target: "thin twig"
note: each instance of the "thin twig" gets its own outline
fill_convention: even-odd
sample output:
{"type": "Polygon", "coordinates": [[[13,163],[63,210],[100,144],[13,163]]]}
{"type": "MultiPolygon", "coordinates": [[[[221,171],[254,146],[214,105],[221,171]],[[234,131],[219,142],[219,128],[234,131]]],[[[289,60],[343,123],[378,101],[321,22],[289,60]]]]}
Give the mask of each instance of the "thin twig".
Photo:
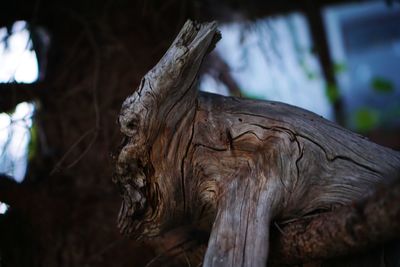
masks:
{"type": "Polygon", "coordinates": [[[281,227],[280,227],[276,221],[274,223],[275,226],[282,235],[284,235],[285,234],[281,227]]]}
{"type": "MultiPolygon", "coordinates": [[[[148,262],[145,266],[145,267],[149,267],[150,266],[158,260],[164,256],[168,253],[175,250],[176,249],[180,248],[191,240],[187,239],[183,241],[170,248],[164,252],[161,253],[156,256],[148,262]]],[[[176,256],[180,255],[182,252],[182,248],[180,251],[176,256]]]]}
{"type": "MultiPolygon", "coordinates": [[[[60,169],[61,165],[70,153],[85,139],[88,135],[93,133],[95,129],[91,129],[87,131],[82,135],[81,136],[67,151],[55,165],[55,166],[50,173],[50,176],[54,174],[56,171],[60,169]]],[[[92,140],[94,140],[93,138],[92,140]]]]}
{"type": "Polygon", "coordinates": [[[80,137],[76,143],[68,150],[56,165],[53,169],[50,174],[51,176],[59,168],[68,155],[85,137],[91,133],[94,133],[94,135],[90,142],[84,151],[80,154],[81,155],[66,167],[67,169],[71,168],[77,164],[88,152],[96,141],[98,136],[98,132],[100,128],[100,111],[98,101],[98,95],[97,90],[99,78],[100,66],[100,52],[97,44],[92,30],[90,26],[85,19],[84,19],[76,13],[71,10],[69,13],[73,19],[74,19],[82,25],[88,39],[89,43],[90,43],[94,53],[94,61],[93,76],[92,85],[93,103],[95,115],[95,123],[94,128],[88,131],[80,137]]]}
{"type": "Polygon", "coordinates": [[[118,239],[111,242],[106,246],[102,249],[101,249],[94,254],[88,257],[88,262],[94,261],[95,259],[104,254],[111,249],[120,244],[125,240],[123,239],[118,239]]]}

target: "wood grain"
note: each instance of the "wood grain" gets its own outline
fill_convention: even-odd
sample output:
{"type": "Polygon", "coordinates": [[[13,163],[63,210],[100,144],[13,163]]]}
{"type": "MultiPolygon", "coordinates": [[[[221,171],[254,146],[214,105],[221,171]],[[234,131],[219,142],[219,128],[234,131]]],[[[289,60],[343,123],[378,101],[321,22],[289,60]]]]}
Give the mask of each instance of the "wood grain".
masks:
{"type": "Polygon", "coordinates": [[[122,232],[142,237],[158,235],[167,230],[188,222],[207,224],[212,228],[203,266],[265,266],[268,260],[269,242],[269,232],[271,221],[299,218],[312,212],[330,210],[334,207],[348,204],[372,194],[377,185],[391,183],[400,171],[400,153],[378,145],[315,114],[293,106],[276,102],[251,100],[197,92],[196,81],[200,64],[219,38],[215,22],[200,24],[188,21],[160,62],[144,77],[140,86],[123,104],[119,118],[121,130],[126,136],[126,142],[119,155],[116,169],[115,180],[122,190],[123,202],[119,218],[119,226],[122,232]]]}

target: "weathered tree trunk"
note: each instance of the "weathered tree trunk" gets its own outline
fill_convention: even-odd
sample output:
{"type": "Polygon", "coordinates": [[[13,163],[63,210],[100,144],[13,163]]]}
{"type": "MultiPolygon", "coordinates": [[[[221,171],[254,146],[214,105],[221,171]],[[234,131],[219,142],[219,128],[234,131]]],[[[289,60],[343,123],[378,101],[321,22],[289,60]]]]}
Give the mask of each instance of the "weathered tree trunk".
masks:
{"type": "Polygon", "coordinates": [[[270,224],[272,220],[299,218],[312,212],[328,210],[363,198],[372,193],[377,185],[393,181],[400,169],[400,153],[377,145],[312,113],[296,107],[276,102],[249,100],[196,92],[196,77],[202,60],[220,37],[215,23],[198,24],[188,21],[168,51],[156,66],[143,78],[140,86],[123,104],[119,119],[121,130],[127,137],[118,158],[115,179],[122,189],[123,199],[119,220],[121,231],[141,235],[154,236],[181,223],[190,222],[209,223],[212,228],[203,266],[265,266],[268,258],[270,224]]]}

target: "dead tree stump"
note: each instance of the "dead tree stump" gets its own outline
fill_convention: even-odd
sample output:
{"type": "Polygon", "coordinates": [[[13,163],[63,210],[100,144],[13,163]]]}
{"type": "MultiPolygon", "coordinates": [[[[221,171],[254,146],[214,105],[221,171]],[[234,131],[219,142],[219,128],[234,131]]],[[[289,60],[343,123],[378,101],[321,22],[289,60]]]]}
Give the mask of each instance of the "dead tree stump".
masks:
{"type": "Polygon", "coordinates": [[[400,171],[400,153],[373,143],[358,135],[303,109],[277,102],[250,100],[197,92],[196,81],[200,65],[206,55],[220,38],[216,23],[200,24],[188,21],[159,63],[144,76],[139,87],[123,103],[119,119],[121,130],[126,136],[116,164],[115,182],[121,187],[123,200],[117,224],[123,233],[151,237],[184,223],[208,223],[211,231],[206,254],[203,262],[203,266],[266,266],[269,249],[269,232],[271,221],[298,218],[314,212],[330,211],[333,207],[345,205],[364,198],[372,193],[377,185],[391,183],[400,171]]]}

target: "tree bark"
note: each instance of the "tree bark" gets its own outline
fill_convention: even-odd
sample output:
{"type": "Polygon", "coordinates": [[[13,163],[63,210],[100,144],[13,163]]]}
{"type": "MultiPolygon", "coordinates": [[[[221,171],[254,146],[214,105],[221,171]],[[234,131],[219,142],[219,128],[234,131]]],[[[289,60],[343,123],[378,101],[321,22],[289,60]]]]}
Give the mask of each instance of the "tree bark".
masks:
{"type": "Polygon", "coordinates": [[[244,176],[239,179],[235,179],[229,184],[223,198],[222,197],[214,223],[204,261],[204,266],[262,266],[266,261],[268,256],[269,238],[269,225],[272,214],[272,205],[278,196],[273,189],[273,185],[259,183],[260,180],[248,176],[244,176]]]}
{"type": "Polygon", "coordinates": [[[282,264],[298,264],[306,262],[325,260],[350,254],[363,251],[396,238],[400,237],[400,206],[396,204],[400,202],[400,181],[396,181],[396,183],[390,186],[380,188],[372,197],[360,203],[355,203],[331,212],[319,214],[282,225],[280,230],[275,232],[275,236],[272,240],[272,262],[282,264]]]}
{"type": "MultiPolygon", "coordinates": [[[[203,266],[265,266],[268,258],[270,221],[302,217],[310,213],[348,204],[361,199],[372,193],[377,185],[391,183],[400,171],[400,153],[377,145],[356,134],[303,109],[277,102],[249,100],[203,93],[198,94],[194,84],[201,63],[207,52],[211,50],[219,37],[215,23],[198,24],[188,21],[162,59],[143,79],[138,89],[123,103],[119,118],[121,130],[126,136],[126,141],[118,157],[115,180],[122,189],[124,199],[119,218],[119,225],[122,231],[140,236],[152,236],[157,235],[172,227],[188,221],[193,223],[206,221],[213,225],[203,266]]],[[[388,214],[390,223],[395,224],[388,214]]],[[[342,238],[347,237],[344,231],[342,238]]]]}

